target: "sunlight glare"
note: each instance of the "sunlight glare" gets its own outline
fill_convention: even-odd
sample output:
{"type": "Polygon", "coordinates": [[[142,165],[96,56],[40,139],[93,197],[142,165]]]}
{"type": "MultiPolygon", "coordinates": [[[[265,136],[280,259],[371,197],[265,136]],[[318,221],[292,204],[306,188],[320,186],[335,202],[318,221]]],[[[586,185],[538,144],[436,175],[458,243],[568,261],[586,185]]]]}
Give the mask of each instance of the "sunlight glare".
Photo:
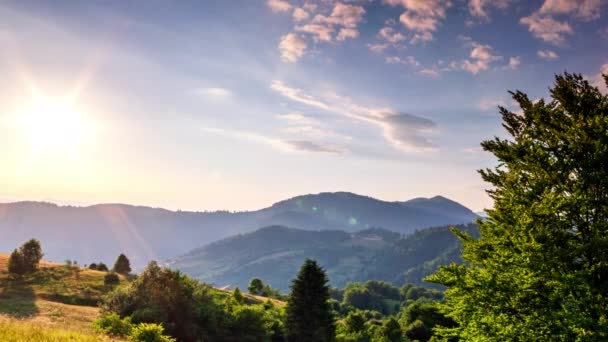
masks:
{"type": "Polygon", "coordinates": [[[71,103],[54,99],[41,97],[35,100],[18,113],[17,117],[18,125],[24,137],[31,145],[32,151],[37,154],[44,152],[49,153],[69,154],[71,155],[75,153],[80,145],[87,139],[91,132],[92,125],[71,103]]]}

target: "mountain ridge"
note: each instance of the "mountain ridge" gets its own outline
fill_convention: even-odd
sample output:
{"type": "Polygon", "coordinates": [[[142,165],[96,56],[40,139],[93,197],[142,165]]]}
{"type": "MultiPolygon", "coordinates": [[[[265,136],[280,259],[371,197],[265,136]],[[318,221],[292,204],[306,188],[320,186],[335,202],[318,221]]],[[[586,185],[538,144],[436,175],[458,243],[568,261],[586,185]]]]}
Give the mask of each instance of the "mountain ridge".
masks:
{"type": "MultiPolygon", "coordinates": [[[[297,196],[278,202],[269,207],[254,211],[232,212],[226,211],[194,212],[125,204],[104,203],[85,206],[61,205],[48,202],[25,201],[0,204],[0,249],[7,250],[33,237],[38,238],[46,248],[47,256],[56,262],[66,259],[77,260],[83,264],[95,260],[99,261],[99,257],[124,253],[130,255],[134,267],[141,267],[151,260],[167,260],[197,247],[234,235],[253,231],[257,228],[274,225],[282,225],[311,230],[339,230],[352,231],[374,227],[380,227],[406,234],[410,233],[417,229],[445,224],[468,223],[478,217],[466,207],[444,198],[400,202],[387,202],[370,197],[346,192],[325,193],[297,196]]],[[[114,260],[101,260],[108,263],[114,260]]]]}

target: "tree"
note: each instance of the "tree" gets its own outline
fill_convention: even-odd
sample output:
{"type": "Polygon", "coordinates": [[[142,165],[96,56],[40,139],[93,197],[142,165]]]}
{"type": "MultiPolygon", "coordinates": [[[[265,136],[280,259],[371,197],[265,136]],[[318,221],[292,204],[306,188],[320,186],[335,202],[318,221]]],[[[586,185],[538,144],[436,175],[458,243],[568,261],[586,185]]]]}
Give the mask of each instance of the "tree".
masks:
{"type": "Polygon", "coordinates": [[[25,273],[30,273],[36,271],[39,263],[43,256],[42,249],[39,241],[35,239],[31,239],[20,247],[20,254],[22,255],[25,273]]]}
{"type": "Polygon", "coordinates": [[[238,287],[237,286],[233,292],[233,297],[238,303],[242,303],[244,300],[243,294],[242,293],[238,287]]]}
{"type": "Polygon", "coordinates": [[[8,265],[9,273],[18,274],[22,275],[27,273],[31,273],[37,270],[39,263],[43,256],[42,250],[39,241],[35,239],[31,239],[18,248],[14,250],[9,258],[8,265]]]}
{"type": "Polygon", "coordinates": [[[105,263],[101,262],[97,264],[97,268],[95,268],[99,271],[101,271],[108,272],[109,270],[109,269],[105,263]]]}
{"type": "Polygon", "coordinates": [[[380,335],[385,341],[390,342],[398,342],[402,341],[402,333],[401,328],[399,324],[393,317],[389,317],[388,319],[384,321],[382,326],[380,330],[380,335]]]}
{"type": "Polygon", "coordinates": [[[249,293],[255,295],[260,295],[264,287],[264,284],[261,279],[257,278],[253,278],[250,282],[247,289],[248,289],[249,293]]]}
{"type": "Polygon", "coordinates": [[[329,293],[328,280],[324,270],[313,260],[307,259],[304,263],[299,272],[291,287],[292,291],[287,302],[286,311],[287,316],[285,325],[287,341],[294,342],[323,342],[335,340],[335,325],[330,306],[328,302],[330,298],[329,293]]]}
{"type": "Polygon", "coordinates": [[[504,126],[510,139],[496,138],[481,143],[484,150],[493,153],[498,160],[497,168],[480,170],[482,178],[493,186],[489,193],[494,201],[494,209],[488,210],[489,218],[478,222],[481,236],[477,239],[455,230],[456,235],[463,241],[463,257],[467,264],[443,267],[428,280],[447,286],[445,310],[460,326],[441,330],[441,334],[458,336],[465,340],[503,341],[542,340],[608,340],[608,212],[608,97],[577,74],[558,75],[550,92],[552,101],[532,101],[520,91],[510,93],[522,109],[518,114],[500,106],[504,126]]]}
{"type": "Polygon", "coordinates": [[[96,263],[92,263],[88,265],[88,268],[91,270],[97,270],[98,268],[97,269],[98,265],[96,263]]]}
{"type": "Polygon", "coordinates": [[[128,258],[123,254],[120,254],[117,259],[115,263],[113,268],[113,272],[124,275],[128,275],[131,271],[130,262],[128,258]]]}
{"type": "Polygon", "coordinates": [[[15,249],[11,254],[8,261],[8,269],[9,273],[13,274],[22,275],[26,273],[26,269],[24,263],[23,257],[21,253],[18,249],[15,249]]]}

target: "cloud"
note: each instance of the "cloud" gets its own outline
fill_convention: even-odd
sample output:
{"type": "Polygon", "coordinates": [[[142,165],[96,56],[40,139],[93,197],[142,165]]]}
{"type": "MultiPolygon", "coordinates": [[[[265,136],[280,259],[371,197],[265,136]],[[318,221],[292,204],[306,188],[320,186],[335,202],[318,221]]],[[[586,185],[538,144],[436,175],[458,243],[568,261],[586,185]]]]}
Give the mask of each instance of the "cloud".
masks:
{"type": "Polygon", "coordinates": [[[295,21],[303,21],[308,19],[310,15],[307,11],[301,8],[295,8],[293,12],[293,17],[295,21]]]}
{"type": "Polygon", "coordinates": [[[405,10],[400,17],[400,22],[407,28],[415,33],[410,42],[413,44],[429,41],[433,39],[433,33],[437,30],[440,20],[446,17],[446,11],[451,5],[451,1],[445,0],[384,0],[385,3],[394,6],[402,6],[405,10]]]}
{"type": "Polygon", "coordinates": [[[598,31],[599,36],[603,39],[606,40],[608,40],[608,27],[606,27],[599,30],[598,31]]]}
{"type": "Polygon", "coordinates": [[[339,33],[336,38],[339,41],[343,41],[347,39],[353,39],[358,37],[360,32],[356,29],[350,28],[343,28],[341,29],[340,29],[339,33]]]}
{"type": "Polygon", "coordinates": [[[295,30],[299,32],[309,33],[309,34],[313,35],[313,39],[316,41],[320,41],[329,42],[332,40],[332,35],[334,31],[334,27],[321,24],[308,24],[296,27],[295,30]]]}
{"type": "Polygon", "coordinates": [[[438,70],[429,68],[427,68],[420,70],[418,73],[428,77],[435,78],[439,77],[440,74],[438,70]]]}
{"type": "Polygon", "coordinates": [[[512,70],[517,70],[519,67],[521,63],[521,57],[517,56],[515,56],[509,58],[508,63],[505,67],[505,69],[512,70]]]}
{"type": "Polygon", "coordinates": [[[540,14],[555,15],[563,15],[565,14],[572,15],[576,18],[586,21],[591,21],[600,18],[601,8],[604,3],[602,0],[545,0],[539,11],[540,14]]]}
{"type": "Polygon", "coordinates": [[[537,56],[542,59],[550,60],[554,60],[560,57],[553,51],[546,49],[544,50],[538,50],[537,52],[537,56]]]}
{"type": "Polygon", "coordinates": [[[386,26],[388,27],[383,27],[379,32],[378,34],[379,38],[389,43],[394,44],[400,43],[406,39],[406,36],[399,32],[396,32],[395,28],[390,27],[386,26]]]}
{"type": "Polygon", "coordinates": [[[474,42],[472,44],[473,49],[471,51],[469,60],[466,60],[462,63],[461,68],[466,71],[473,74],[477,74],[481,71],[487,70],[493,62],[497,61],[502,59],[502,56],[493,55],[492,48],[490,45],[485,45],[474,42]]]}
{"type": "Polygon", "coordinates": [[[501,9],[506,9],[509,5],[511,1],[509,0],[469,0],[468,4],[469,12],[472,16],[483,19],[488,20],[489,18],[489,7],[495,7],[501,9]]]}
{"type": "Polygon", "coordinates": [[[339,154],[347,152],[346,150],[335,146],[318,143],[306,140],[292,140],[269,136],[255,132],[238,130],[230,130],[214,127],[202,127],[203,132],[221,135],[229,138],[236,139],[248,142],[263,144],[284,152],[302,152],[325,153],[339,154]]]}
{"type": "Polygon", "coordinates": [[[304,3],[303,8],[309,12],[313,12],[317,9],[318,5],[312,2],[308,2],[308,1],[304,3]]]}
{"type": "Polygon", "coordinates": [[[325,145],[305,140],[284,140],[283,142],[292,149],[296,151],[312,152],[321,153],[325,153],[340,154],[345,152],[344,150],[336,147],[335,146],[325,145]]]}
{"type": "Polygon", "coordinates": [[[266,3],[269,8],[274,12],[276,13],[285,12],[289,11],[292,7],[288,1],[282,0],[268,0],[266,3]]]}
{"type": "Polygon", "coordinates": [[[599,73],[595,75],[591,78],[591,83],[596,86],[602,91],[605,93],[608,93],[608,88],[606,84],[606,82],[603,76],[604,75],[608,75],[608,63],[601,65],[599,73]]]}
{"type": "Polygon", "coordinates": [[[434,122],[428,119],[409,114],[396,111],[390,108],[377,108],[369,107],[355,103],[349,98],[331,92],[323,94],[320,98],[309,94],[297,88],[291,87],[276,79],[271,85],[271,89],[292,100],[330,112],[336,113],[357,121],[364,122],[379,127],[385,139],[395,148],[402,151],[413,151],[432,150],[436,149],[436,145],[426,137],[427,133],[436,130],[437,126],[434,122]]]}
{"type": "Polygon", "coordinates": [[[481,98],[476,105],[476,108],[483,112],[493,112],[497,111],[498,106],[507,107],[508,107],[507,103],[506,101],[502,99],[492,98],[481,98]]]}
{"type": "Polygon", "coordinates": [[[556,45],[564,44],[566,35],[572,34],[574,29],[566,22],[561,22],[556,20],[549,16],[545,16],[535,13],[530,16],[526,17],[520,19],[520,23],[527,26],[529,31],[536,37],[548,43],[556,45]]]}
{"type": "Polygon", "coordinates": [[[411,56],[402,57],[394,56],[390,56],[385,58],[386,63],[391,64],[402,64],[412,66],[420,66],[420,63],[415,57],[411,56]]]}
{"type": "Polygon", "coordinates": [[[219,87],[208,87],[206,88],[201,88],[196,90],[195,93],[202,95],[217,97],[225,97],[231,95],[231,91],[227,89],[219,87]]]}
{"type": "Polygon", "coordinates": [[[369,49],[371,51],[375,53],[380,53],[384,52],[388,47],[389,49],[390,44],[384,43],[376,43],[372,44],[367,44],[367,46],[369,49]]]}
{"type": "Polygon", "coordinates": [[[279,44],[279,50],[281,53],[281,57],[284,62],[294,63],[300,59],[304,54],[306,50],[307,46],[305,39],[293,33],[290,33],[283,36],[279,44]]]}
{"type": "Polygon", "coordinates": [[[349,5],[341,3],[337,3],[329,16],[317,15],[312,21],[316,23],[321,23],[345,27],[350,28],[356,28],[358,24],[362,21],[365,11],[363,7],[355,5],[349,5]]]}

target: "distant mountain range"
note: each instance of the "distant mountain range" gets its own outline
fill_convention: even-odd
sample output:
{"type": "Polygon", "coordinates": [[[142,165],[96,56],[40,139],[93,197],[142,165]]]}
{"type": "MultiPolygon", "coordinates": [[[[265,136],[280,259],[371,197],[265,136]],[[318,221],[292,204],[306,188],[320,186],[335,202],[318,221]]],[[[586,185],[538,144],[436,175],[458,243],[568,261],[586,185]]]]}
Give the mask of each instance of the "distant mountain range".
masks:
{"type": "MultiPolygon", "coordinates": [[[[382,229],[366,229],[352,233],[343,231],[309,231],[277,226],[271,226],[249,233],[228,238],[194,250],[169,262],[170,267],[179,269],[194,277],[217,286],[237,286],[244,289],[252,278],[257,277],[287,293],[290,283],[305,258],[313,258],[326,269],[332,286],[341,287],[352,281],[364,281],[373,279],[387,281],[399,286],[408,283],[422,284],[422,278],[434,272],[438,266],[460,261],[460,242],[447,226],[424,229],[403,237],[399,234],[382,229]]],[[[477,228],[475,224],[457,226],[472,235],[477,235],[477,228]]]]}
{"type": "Polygon", "coordinates": [[[450,224],[468,223],[476,219],[477,215],[465,207],[444,197],[420,198],[403,202],[388,202],[346,192],[298,196],[281,202],[261,210],[245,212],[201,212],[171,211],[163,209],[119,204],[103,204],[84,207],[64,206],[39,202],[21,202],[0,204],[0,251],[9,251],[33,236],[42,242],[47,259],[57,261],[71,259],[83,264],[95,261],[114,262],[102,258],[125,252],[135,267],[140,267],[151,260],[167,260],[190,250],[227,237],[256,230],[261,227],[277,225],[313,230],[342,230],[349,232],[379,226],[405,235],[422,228],[450,224]]]}

